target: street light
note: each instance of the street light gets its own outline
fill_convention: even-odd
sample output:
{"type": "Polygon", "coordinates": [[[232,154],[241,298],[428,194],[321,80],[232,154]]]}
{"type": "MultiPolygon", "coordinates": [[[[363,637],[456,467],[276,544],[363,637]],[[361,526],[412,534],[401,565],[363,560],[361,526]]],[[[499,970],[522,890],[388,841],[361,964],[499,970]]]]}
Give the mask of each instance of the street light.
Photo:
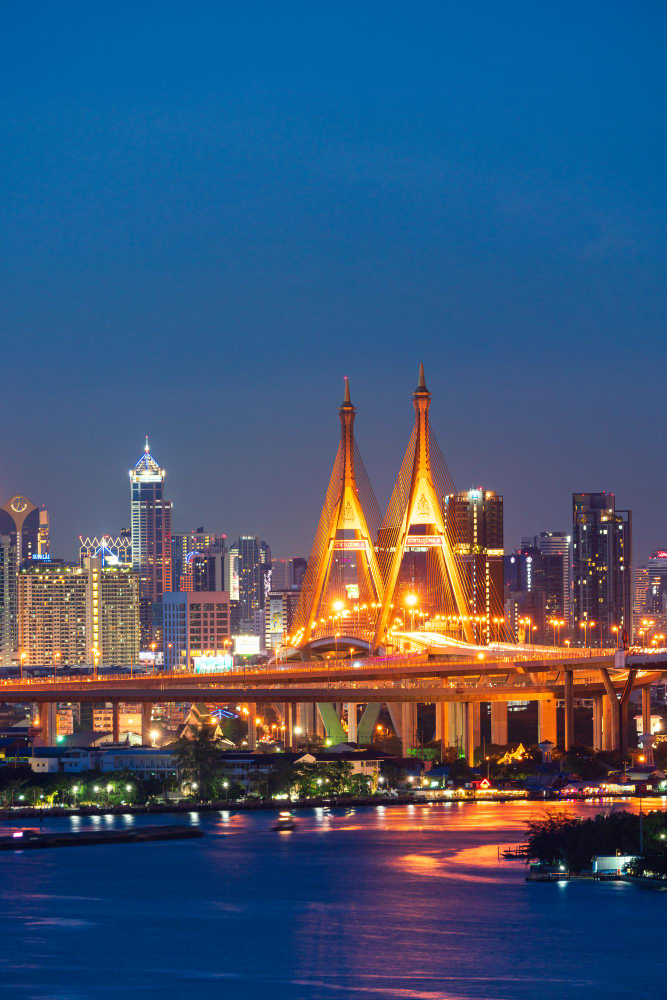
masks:
{"type": "Polygon", "coordinates": [[[23,678],[23,669],[24,661],[27,657],[27,653],[25,652],[21,652],[20,657],[20,679],[22,682],[23,678]]]}
{"type": "Polygon", "coordinates": [[[418,603],[418,599],[416,595],[412,594],[406,595],[405,602],[406,606],[411,616],[411,631],[414,631],[414,616],[416,604],[418,603]]]}

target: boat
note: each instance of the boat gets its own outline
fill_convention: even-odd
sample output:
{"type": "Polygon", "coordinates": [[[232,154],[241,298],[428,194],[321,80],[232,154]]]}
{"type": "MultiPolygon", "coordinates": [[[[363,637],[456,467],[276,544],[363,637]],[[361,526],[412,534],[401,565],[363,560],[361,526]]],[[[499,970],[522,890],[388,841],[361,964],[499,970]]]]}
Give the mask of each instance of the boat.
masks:
{"type": "Polygon", "coordinates": [[[296,825],[296,820],[292,813],[288,811],[281,811],[279,814],[276,822],[272,828],[275,831],[286,831],[293,830],[296,825]]]}
{"type": "Polygon", "coordinates": [[[42,832],[30,827],[14,831],[10,834],[0,836],[0,851],[10,851],[30,849],[37,849],[122,843],[132,843],[163,840],[199,838],[204,835],[200,828],[178,824],[166,824],[162,825],[139,826],[129,829],[116,829],[104,830],[88,829],[76,831],[54,831],[42,832]]]}

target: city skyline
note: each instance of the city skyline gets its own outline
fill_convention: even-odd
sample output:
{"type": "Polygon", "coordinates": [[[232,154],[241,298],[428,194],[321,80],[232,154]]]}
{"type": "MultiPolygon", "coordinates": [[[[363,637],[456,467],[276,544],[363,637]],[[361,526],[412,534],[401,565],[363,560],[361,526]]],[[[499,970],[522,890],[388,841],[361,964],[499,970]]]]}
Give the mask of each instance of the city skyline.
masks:
{"type": "MultiPolygon", "coordinates": [[[[505,520],[504,547],[507,552],[521,547],[521,537],[542,531],[572,532],[571,509],[572,496],[575,492],[590,493],[605,492],[615,496],[621,505],[635,511],[630,503],[625,502],[625,494],[620,495],[618,490],[591,488],[584,490],[570,490],[556,497],[557,503],[551,508],[566,507],[560,524],[545,523],[547,514],[539,520],[535,519],[533,502],[527,506],[525,516],[521,509],[513,509],[507,502],[507,495],[484,475],[464,487],[455,479],[456,490],[483,488],[493,490],[505,498],[505,520]],[[528,522],[529,513],[534,519],[528,522]]],[[[58,525],[58,495],[53,503],[40,497],[37,504],[46,508],[50,519],[49,530],[52,555],[74,561],[80,545],[80,536],[100,534],[115,536],[122,530],[130,527],[130,512],[116,497],[112,503],[106,502],[102,506],[109,513],[97,515],[85,508],[86,529],[78,532],[74,538],[65,537],[64,529],[58,525]],[[103,517],[108,518],[100,528],[100,522],[103,517]],[[108,523],[109,516],[116,518],[112,523],[108,523]]],[[[315,498],[315,508],[301,512],[298,531],[296,522],[282,526],[284,530],[276,534],[288,540],[278,545],[269,540],[273,552],[280,558],[309,554],[317,523],[317,498],[315,498]],[[309,530],[309,518],[312,526],[309,530]]],[[[643,565],[652,553],[667,546],[667,529],[664,537],[658,534],[635,514],[633,526],[634,548],[633,566],[643,565]]],[[[216,524],[202,516],[198,517],[196,500],[191,500],[191,525],[201,525],[213,534],[225,535],[228,541],[245,534],[255,533],[268,538],[270,534],[261,525],[257,528],[241,521],[241,527],[230,528],[221,516],[222,524],[216,524]]],[[[165,466],[161,465],[164,475],[165,489],[174,507],[172,514],[172,533],[195,531],[196,527],[187,527],[173,499],[174,495],[183,495],[183,483],[179,489],[173,474],[167,478],[165,466]]],[[[387,488],[385,501],[378,495],[371,470],[374,463],[371,454],[367,462],[370,480],[380,507],[381,514],[384,514],[391,490],[387,488]]],[[[320,479],[330,473],[326,452],[320,462],[313,462],[312,477],[320,479]]],[[[35,488],[22,491],[18,483],[17,487],[5,493],[9,497],[20,492],[34,500],[35,488]]],[[[245,500],[252,505],[252,487],[249,486],[247,495],[240,494],[241,500],[245,500]]],[[[210,502],[205,491],[200,495],[205,502],[201,505],[205,509],[210,502]]],[[[271,521],[271,502],[266,506],[266,520],[271,521]]],[[[550,496],[555,492],[546,481],[545,490],[550,496]]],[[[510,484],[508,490],[510,497],[517,494],[510,484]]],[[[144,441],[152,440],[152,435],[144,435],[144,441]]],[[[439,401],[435,398],[436,416],[439,401]]],[[[141,452],[146,453],[146,444],[141,452]]],[[[33,479],[29,474],[25,479],[33,479]]],[[[322,492],[326,485],[323,481],[322,492]]]]}

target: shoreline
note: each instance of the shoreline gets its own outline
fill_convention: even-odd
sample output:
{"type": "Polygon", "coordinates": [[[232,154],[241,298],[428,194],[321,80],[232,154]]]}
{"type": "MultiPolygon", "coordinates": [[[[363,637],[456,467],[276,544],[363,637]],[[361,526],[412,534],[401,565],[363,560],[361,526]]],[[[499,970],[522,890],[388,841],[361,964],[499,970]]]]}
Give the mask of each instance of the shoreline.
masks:
{"type": "Polygon", "coordinates": [[[85,806],[69,807],[61,806],[0,808],[0,820],[27,818],[64,818],[72,816],[131,815],[181,814],[194,812],[247,811],[279,811],[288,807],[293,810],[322,807],[364,807],[415,804],[417,800],[411,795],[394,797],[375,796],[328,798],[326,797],[288,802],[284,800],[258,800],[254,801],[216,800],[205,803],[154,803],[149,805],[85,806]]]}

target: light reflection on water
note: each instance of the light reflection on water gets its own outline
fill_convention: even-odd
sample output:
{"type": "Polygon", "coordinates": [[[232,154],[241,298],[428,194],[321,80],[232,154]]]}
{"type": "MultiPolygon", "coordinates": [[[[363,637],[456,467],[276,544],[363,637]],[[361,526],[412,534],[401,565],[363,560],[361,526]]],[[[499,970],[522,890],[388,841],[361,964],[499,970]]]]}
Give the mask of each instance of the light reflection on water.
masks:
{"type": "MultiPolygon", "coordinates": [[[[120,987],[127,996],[165,1000],[200,998],[207,986],[237,992],[246,1000],[318,1000],[325,997],[442,1000],[609,1000],[654,996],[661,973],[659,948],[646,948],[646,927],[659,936],[664,919],[665,895],[618,884],[527,885],[523,864],[497,860],[497,845],[522,841],[527,819],[544,812],[543,804],[531,802],[397,806],[368,809],[297,812],[297,829],[287,837],[271,832],[275,814],[225,811],[209,814],[188,813],[181,821],[199,823],[207,836],[201,840],[0,854],[0,904],[3,917],[3,946],[0,950],[0,999],[22,997],[32,1000],[101,1000],[120,987]]],[[[125,828],[129,824],[174,823],[175,816],[125,817],[44,820],[43,829],[125,828]]],[[[639,802],[598,802],[559,805],[571,814],[590,815],[613,808],[639,809],[639,802]]],[[[643,801],[643,809],[664,808],[664,801],[643,801]]]]}

